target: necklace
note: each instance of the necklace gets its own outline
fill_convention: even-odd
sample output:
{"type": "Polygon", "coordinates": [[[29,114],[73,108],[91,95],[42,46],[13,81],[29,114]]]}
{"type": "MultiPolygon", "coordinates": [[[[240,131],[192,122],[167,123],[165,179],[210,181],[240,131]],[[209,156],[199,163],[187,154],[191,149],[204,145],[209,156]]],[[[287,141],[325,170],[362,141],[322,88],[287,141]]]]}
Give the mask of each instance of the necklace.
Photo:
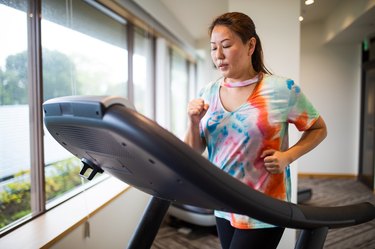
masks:
{"type": "Polygon", "coordinates": [[[225,79],[222,81],[221,85],[226,87],[233,88],[242,87],[250,85],[258,82],[259,80],[259,74],[257,74],[257,75],[250,79],[244,81],[234,82],[229,82],[231,81],[226,82],[225,79]]]}

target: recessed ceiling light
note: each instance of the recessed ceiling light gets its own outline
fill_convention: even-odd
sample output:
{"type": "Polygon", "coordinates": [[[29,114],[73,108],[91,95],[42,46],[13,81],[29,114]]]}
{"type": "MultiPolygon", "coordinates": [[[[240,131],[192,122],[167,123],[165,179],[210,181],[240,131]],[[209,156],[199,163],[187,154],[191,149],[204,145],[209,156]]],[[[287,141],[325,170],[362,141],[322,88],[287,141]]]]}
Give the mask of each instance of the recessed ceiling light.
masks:
{"type": "Polygon", "coordinates": [[[301,23],[304,19],[303,16],[299,16],[299,20],[301,23]]]}
{"type": "Polygon", "coordinates": [[[305,0],[305,5],[310,5],[314,3],[314,0],[305,0]]]}

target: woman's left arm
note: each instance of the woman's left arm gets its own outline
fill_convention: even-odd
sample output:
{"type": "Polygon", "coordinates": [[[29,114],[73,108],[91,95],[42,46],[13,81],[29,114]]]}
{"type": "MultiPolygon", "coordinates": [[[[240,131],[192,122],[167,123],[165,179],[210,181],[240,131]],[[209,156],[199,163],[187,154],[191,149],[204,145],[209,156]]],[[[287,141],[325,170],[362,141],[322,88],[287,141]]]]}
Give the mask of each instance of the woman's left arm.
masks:
{"type": "Polygon", "coordinates": [[[308,130],[304,131],[301,137],[298,142],[287,150],[282,152],[274,150],[266,150],[261,154],[264,159],[264,163],[266,170],[273,174],[281,173],[288,165],[316,147],[320,143],[324,140],[327,135],[327,130],[326,125],[322,117],[319,117],[315,122],[308,130]]]}

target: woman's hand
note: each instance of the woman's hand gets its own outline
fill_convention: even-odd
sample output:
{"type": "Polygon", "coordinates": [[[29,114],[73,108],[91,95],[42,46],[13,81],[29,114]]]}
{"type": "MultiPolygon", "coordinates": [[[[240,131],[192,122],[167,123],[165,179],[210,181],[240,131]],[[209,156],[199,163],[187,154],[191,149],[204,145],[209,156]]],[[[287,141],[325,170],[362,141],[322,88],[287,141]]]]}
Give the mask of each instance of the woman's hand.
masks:
{"type": "Polygon", "coordinates": [[[322,117],[319,117],[311,127],[303,133],[301,137],[297,143],[287,150],[282,152],[272,149],[268,149],[264,151],[260,157],[264,159],[264,163],[266,170],[272,174],[282,173],[286,167],[291,163],[317,146],[327,135],[327,130],[326,125],[322,117]]]}
{"type": "Polygon", "coordinates": [[[203,152],[206,146],[205,140],[200,137],[199,124],[200,121],[206,113],[208,109],[209,105],[205,103],[203,99],[193,99],[188,103],[187,112],[189,121],[186,134],[185,135],[184,142],[198,152],[201,153],[203,152]]]}
{"type": "Polygon", "coordinates": [[[264,165],[267,171],[272,174],[278,174],[282,173],[289,164],[289,159],[286,153],[272,149],[264,150],[260,157],[264,159],[264,165]]]}
{"type": "Polygon", "coordinates": [[[190,122],[194,125],[198,125],[200,121],[206,113],[208,109],[209,105],[208,104],[203,101],[205,100],[198,98],[200,99],[195,99],[191,100],[188,104],[187,111],[190,122]]]}

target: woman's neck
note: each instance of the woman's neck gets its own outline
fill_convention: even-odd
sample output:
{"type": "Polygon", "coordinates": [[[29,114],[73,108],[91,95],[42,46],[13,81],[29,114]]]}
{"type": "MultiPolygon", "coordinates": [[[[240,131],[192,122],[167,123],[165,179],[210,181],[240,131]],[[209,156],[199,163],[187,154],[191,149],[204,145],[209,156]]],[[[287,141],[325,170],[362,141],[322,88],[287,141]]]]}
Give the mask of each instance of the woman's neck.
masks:
{"type": "Polygon", "coordinates": [[[260,74],[254,71],[252,71],[243,76],[234,78],[224,78],[222,85],[231,88],[235,88],[247,86],[258,82],[260,79],[260,74]]]}

